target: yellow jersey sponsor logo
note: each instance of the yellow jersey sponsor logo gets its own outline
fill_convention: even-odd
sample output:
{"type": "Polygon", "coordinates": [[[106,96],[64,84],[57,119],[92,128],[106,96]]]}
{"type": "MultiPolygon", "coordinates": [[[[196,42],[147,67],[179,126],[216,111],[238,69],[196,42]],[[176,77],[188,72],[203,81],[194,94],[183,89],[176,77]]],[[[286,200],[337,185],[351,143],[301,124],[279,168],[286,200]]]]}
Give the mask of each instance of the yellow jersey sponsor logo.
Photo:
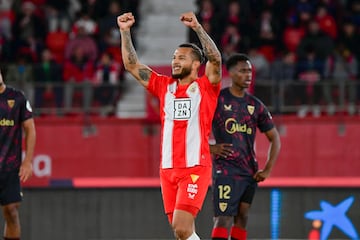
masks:
{"type": "Polygon", "coordinates": [[[245,124],[241,124],[237,123],[236,119],[232,118],[230,118],[225,121],[225,131],[230,134],[233,134],[237,132],[240,132],[250,134],[248,135],[252,134],[252,129],[247,127],[247,125],[245,124]]]}
{"type": "Polygon", "coordinates": [[[14,126],[15,124],[14,120],[11,120],[3,118],[4,119],[0,119],[0,126],[14,126]]]}

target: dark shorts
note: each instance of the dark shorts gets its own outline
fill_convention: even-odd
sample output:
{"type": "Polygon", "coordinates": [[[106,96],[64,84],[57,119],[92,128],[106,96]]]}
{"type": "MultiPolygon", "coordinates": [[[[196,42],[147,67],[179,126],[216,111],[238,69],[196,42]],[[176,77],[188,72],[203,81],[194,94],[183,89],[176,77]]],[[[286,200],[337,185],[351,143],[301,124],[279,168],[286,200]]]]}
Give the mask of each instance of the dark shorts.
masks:
{"type": "Polygon", "coordinates": [[[212,192],[213,196],[213,200],[214,212],[215,216],[234,216],[238,215],[239,208],[240,202],[251,204],[254,197],[257,186],[257,182],[251,177],[240,177],[220,176],[216,176],[213,180],[212,192]]]}
{"type": "Polygon", "coordinates": [[[0,173],[0,205],[6,205],[11,203],[20,202],[22,199],[22,195],[20,183],[20,179],[18,173],[18,171],[13,171],[11,172],[4,172],[0,173]]]}

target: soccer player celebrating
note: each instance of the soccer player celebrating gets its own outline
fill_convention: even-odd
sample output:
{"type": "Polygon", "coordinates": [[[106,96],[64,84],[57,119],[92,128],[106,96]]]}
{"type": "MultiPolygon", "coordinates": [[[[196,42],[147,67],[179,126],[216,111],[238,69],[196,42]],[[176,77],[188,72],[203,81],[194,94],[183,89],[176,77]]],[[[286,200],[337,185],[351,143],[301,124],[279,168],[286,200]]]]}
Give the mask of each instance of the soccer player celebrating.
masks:
{"type": "Polygon", "coordinates": [[[209,148],[208,140],[211,129],[211,123],[220,89],[221,71],[221,55],[213,41],[200,24],[192,11],[180,15],[180,21],[195,32],[199,38],[207,59],[204,76],[199,77],[198,72],[203,60],[202,50],[196,45],[187,43],[179,45],[174,52],[172,59],[172,76],[165,76],[157,73],[145,65],[139,62],[132,42],[130,29],[136,21],[131,13],[126,13],[118,17],[118,24],[121,35],[121,47],[125,69],[129,72],[150,92],[159,98],[160,106],[160,114],[162,130],[161,135],[161,148],[160,179],[164,208],[174,232],[176,239],[186,240],[184,239],[195,240],[200,239],[195,232],[195,219],[204,201],[211,179],[212,161],[209,148]]]}
{"type": "Polygon", "coordinates": [[[243,54],[234,54],[226,61],[226,67],[232,80],[232,86],[222,89],[219,96],[217,106],[212,125],[214,135],[216,144],[210,146],[211,153],[214,154],[213,194],[214,222],[212,233],[212,240],[227,240],[230,232],[231,239],[236,240],[245,240],[247,235],[246,228],[248,213],[257,187],[257,183],[266,179],[269,175],[279,154],[281,144],[279,134],[275,127],[270,113],[261,101],[246,91],[250,85],[252,78],[252,67],[249,58],[243,54]],[[254,149],[254,143],[257,128],[265,134],[270,143],[267,161],[263,170],[258,170],[258,164],[256,160],[254,149]]]}

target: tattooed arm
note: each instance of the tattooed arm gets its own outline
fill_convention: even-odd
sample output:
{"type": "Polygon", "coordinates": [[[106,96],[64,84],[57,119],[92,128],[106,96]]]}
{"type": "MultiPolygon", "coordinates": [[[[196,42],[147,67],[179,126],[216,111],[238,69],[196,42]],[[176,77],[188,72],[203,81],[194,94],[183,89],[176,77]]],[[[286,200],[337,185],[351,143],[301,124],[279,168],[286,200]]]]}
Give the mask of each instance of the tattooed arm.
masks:
{"type": "Polygon", "coordinates": [[[132,13],[126,13],[121,15],[117,17],[117,22],[120,29],[121,37],[121,48],[123,61],[125,69],[146,88],[148,86],[148,82],[150,78],[152,70],[147,66],[139,62],[135,49],[132,42],[131,34],[130,29],[133,25],[135,23],[135,19],[132,13]]]}
{"type": "Polygon", "coordinates": [[[221,69],[222,71],[222,66],[221,55],[216,45],[210,37],[206,32],[198,21],[194,13],[193,12],[189,12],[181,15],[180,20],[187,26],[193,29],[196,33],[201,43],[204,52],[208,60],[206,64],[205,73],[212,84],[219,83],[221,80],[222,74],[221,69]]]}

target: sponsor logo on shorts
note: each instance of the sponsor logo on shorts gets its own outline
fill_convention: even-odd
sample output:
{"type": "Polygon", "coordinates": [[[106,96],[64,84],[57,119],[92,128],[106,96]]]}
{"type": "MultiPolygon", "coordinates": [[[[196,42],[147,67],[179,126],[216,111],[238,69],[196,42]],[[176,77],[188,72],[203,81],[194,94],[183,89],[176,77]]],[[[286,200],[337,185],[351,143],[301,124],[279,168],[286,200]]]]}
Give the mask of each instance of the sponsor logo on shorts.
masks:
{"type": "Polygon", "coordinates": [[[196,195],[198,192],[198,185],[196,183],[199,178],[199,175],[191,174],[190,173],[190,178],[191,176],[192,183],[189,183],[187,189],[188,194],[188,198],[193,199],[194,199],[196,195]]]}

